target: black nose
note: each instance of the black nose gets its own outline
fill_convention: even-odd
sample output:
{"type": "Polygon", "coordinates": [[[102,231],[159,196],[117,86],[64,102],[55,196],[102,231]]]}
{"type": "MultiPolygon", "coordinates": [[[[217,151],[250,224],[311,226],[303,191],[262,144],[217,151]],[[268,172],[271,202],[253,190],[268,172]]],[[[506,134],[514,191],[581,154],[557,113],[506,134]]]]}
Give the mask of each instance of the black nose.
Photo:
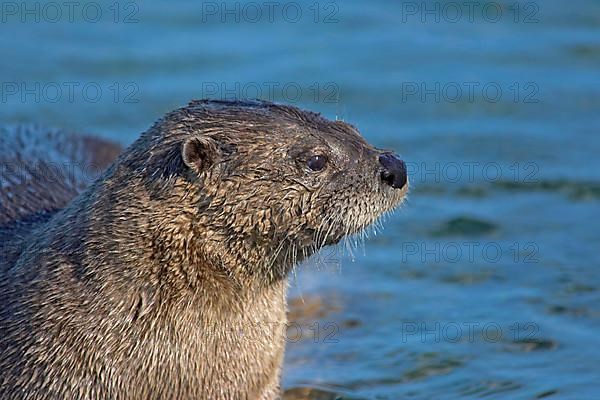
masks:
{"type": "Polygon", "coordinates": [[[394,188],[403,188],[407,182],[407,171],[405,162],[399,159],[390,153],[384,153],[379,156],[379,161],[382,167],[381,176],[382,181],[394,188]]]}

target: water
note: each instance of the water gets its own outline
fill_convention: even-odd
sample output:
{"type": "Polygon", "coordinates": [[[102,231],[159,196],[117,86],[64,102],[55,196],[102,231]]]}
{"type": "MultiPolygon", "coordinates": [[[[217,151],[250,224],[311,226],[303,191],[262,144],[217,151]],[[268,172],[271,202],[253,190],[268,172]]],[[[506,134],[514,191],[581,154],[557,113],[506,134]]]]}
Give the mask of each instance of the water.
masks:
{"type": "Polygon", "coordinates": [[[340,248],[328,249],[295,276],[291,293],[294,330],[290,330],[283,380],[289,398],[343,399],[534,398],[595,399],[599,391],[600,265],[597,251],[600,190],[600,3],[589,0],[529,2],[476,2],[473,14],[464,9],[458,21],[451,8],[462,2],[352,1],[295,4],[282,15],[283,3],[277,3],[273,23],[264,15],[256,23],[250,9],[239,17],[212,13],[222,3],[172,2],[93,3],[103,14],[95,24],[93,10],[76,9],[72,23],[66,13],[54,24],[52,10],[39,11],[40,20],[3,9],[0,36],[2,84],[0,118],[3,122],[39,122],[98,134],[128,144],[165,112],[198,97],[254,96],[291,103],[352,122],[377,146],[395,149],[409,162],[413,187],[408,205],[385,222],[385,229],[356,247],[352,257],[340,248]],[[299,7],[303,13],[296,23],[293,11],[299,7]],[[423,7],[435,12],[423,15],[423,7]]]}

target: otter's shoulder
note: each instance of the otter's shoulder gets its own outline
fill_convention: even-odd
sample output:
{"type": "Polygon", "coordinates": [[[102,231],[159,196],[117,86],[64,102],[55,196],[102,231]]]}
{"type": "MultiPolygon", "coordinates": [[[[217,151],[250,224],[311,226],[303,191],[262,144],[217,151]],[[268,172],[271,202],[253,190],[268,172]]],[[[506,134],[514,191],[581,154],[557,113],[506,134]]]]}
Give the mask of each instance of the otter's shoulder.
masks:
{"type": "Polygon", "coordinates": [[[57,129],[50,129],[35,125],[14,125],[12,126],[0,126],[0,243],[6,243],[24,234],[27,228],[46,220],[53,214],[64,207],[82,190],[86,187],[105,169],[111,164],[121,151],[121,147],[117,144],[88,135],[80,135],[57,129]]]}

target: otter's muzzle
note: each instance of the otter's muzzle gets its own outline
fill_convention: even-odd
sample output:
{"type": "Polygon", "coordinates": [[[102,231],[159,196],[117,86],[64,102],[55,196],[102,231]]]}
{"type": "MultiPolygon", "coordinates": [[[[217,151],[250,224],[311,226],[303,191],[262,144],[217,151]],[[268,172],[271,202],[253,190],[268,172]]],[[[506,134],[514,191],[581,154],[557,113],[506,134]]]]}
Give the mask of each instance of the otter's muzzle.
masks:
{"type": "Polygon", "coordinates": [[[381,164],[382,168],[380,176],[382,181],[392,187],[392,188],[399,189],[403,188],[407,182],[407,171],[405,162],[396,157],[391,153],[384,153],[379,156],[379,163],[381,164]]]}

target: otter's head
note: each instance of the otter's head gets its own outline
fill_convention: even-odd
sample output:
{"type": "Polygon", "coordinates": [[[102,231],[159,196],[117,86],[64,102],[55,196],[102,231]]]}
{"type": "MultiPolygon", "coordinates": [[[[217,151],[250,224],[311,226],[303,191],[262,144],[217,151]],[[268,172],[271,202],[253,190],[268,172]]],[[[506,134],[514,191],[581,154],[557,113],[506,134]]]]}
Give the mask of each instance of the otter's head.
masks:
{"type": "MultiPolygon", "coordinates": [[[[221,257],[215,262],[242,267],[246,273],[283,277],[295,263],[326,245],[337,243],[345,236],[359,232],[402,202],[409,188],[405,164],[390,152],[377,149],[365,141],[354,127],[341,121],[330,121],[317,114],[293,107],[264,102],[197,101],[182,109],[170,114],[152,129],[161,141],[155,148],[165,148],[165,141],[173,143],[176,152],[167,157],[180,159],[185,172],[186,190],[191,191],[195,217],[192,223],[199,246],[204,246],[207,257],[221,257]]],[[[178,163],[170,161],[172,167],[178,163]]]]}

